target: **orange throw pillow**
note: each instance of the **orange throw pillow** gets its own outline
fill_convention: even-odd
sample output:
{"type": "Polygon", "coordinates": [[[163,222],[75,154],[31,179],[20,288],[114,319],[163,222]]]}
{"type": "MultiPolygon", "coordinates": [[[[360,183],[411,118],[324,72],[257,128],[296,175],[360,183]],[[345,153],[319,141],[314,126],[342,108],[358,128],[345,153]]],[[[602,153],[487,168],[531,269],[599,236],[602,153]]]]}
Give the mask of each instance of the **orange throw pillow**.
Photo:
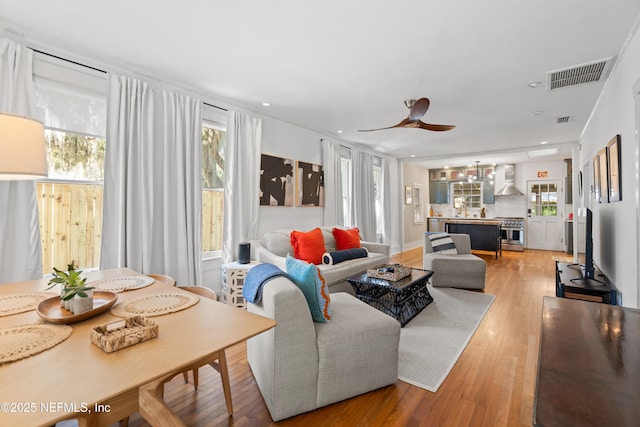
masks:
{"type": "Polygon", "coordinates": [[[359,229],[355,228],[345,230],[337,228],[333,228],[332,232],[334,237],[336,241],[336,250],[342,250],[356,248],[361,248],[359,229]]]}
{"type": "Polygon", "coordinates": [[[326,250],[324,243],[324,239],[320,228],[316,228],[308,232],[292,231],[290,235],[290,242],[294,250],[294,257],[308,262],[314,264],[322,264],[322,257],[326,250]]]}

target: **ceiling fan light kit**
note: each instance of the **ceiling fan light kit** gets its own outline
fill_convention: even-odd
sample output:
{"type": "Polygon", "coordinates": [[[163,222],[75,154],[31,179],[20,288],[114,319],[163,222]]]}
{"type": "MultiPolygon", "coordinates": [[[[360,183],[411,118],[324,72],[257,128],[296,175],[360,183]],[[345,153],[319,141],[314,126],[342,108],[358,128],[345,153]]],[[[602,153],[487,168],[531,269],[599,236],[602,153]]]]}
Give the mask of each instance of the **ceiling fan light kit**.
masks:
{"type": "Polygon", "coordinates": [[[382,128],[362,130],[357,130],[360,132],[365,132],[396,128],[412,128],[423,129],[433,131],[447,131],[456,127],[452,125],[429,124],[420,120],[426,113],[430,105],[429,99],[424,97],[417,100],[413,99],[408,99],[403,102],[410,111],[408,117],[397,124],[393,126],[382,128]]]}

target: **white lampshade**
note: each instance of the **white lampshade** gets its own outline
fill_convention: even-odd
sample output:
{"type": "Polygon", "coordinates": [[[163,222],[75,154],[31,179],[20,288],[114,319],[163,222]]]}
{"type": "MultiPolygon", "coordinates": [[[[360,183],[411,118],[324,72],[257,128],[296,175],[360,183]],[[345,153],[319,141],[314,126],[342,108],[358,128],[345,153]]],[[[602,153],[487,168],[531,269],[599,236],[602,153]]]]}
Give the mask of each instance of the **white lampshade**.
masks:
{"type": "Polygon", "coordinates": [[[48,177],[48,172],[43,123],[36,120],[24,117],[4,113],[0,113],[0,180],[32,180],[48,177]]]}

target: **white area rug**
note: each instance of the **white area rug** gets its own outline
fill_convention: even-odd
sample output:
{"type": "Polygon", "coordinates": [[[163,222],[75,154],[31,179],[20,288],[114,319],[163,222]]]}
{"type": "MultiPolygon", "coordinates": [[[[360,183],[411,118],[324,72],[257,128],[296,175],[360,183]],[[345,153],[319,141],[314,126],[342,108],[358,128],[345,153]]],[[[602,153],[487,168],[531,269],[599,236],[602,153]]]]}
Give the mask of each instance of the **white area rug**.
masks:
{"type": "Polygon", "coordinates": [[[495,299],[494,295],[448,288],[435,288],[429,286],[429,292],[435,300],[402,329],[399,348],[399,368],[398,379],[435,393],[455,364],[495,299]]]}

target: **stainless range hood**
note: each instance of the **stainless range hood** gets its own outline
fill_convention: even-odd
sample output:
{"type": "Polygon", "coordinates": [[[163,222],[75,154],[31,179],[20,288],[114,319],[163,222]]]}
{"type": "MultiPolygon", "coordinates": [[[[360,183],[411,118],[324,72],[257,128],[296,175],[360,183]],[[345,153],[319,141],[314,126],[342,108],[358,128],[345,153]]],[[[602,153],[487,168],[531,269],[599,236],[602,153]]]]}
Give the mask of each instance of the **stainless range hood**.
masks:
{"type": "Polygon", "coordinates": [[[495,192],[495,195],[507,196],[516,195],[523,195],[523,193],[515,187],[515,165],[511,164],[503,165],[505,178],[505,186],[501,189],[495,192]]]}

